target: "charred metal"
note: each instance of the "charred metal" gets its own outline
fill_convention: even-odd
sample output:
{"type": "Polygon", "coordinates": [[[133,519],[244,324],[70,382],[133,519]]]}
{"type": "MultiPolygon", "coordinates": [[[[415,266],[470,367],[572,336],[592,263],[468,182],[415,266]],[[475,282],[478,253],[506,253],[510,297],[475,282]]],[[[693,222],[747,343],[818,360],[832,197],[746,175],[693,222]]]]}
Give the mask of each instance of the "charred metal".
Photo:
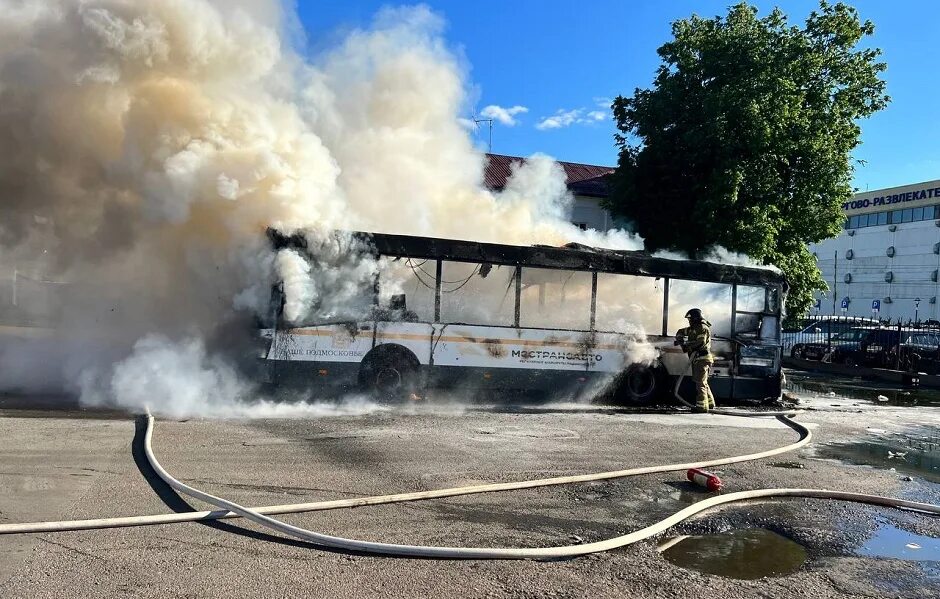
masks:
{"type": "MultiPolygon", "coordinates": [[[[500,265],[546,268],[587,270],[605,273],[663,277],[705,282],[777,286],[785,293],[788,285],[783,275],[773,270],[690,260],[679,260],[657,257],[645,252],[596,248],[573,243],[560,247],[541,245],[523,246],[379,233],[355,232],[351,236],[369,253],[379,255],[500,265]]],[[[301,233],[287,235],[269,228],[268,235],[275,249],[292,249],[311,255],[308,239],[301,233]]]]}

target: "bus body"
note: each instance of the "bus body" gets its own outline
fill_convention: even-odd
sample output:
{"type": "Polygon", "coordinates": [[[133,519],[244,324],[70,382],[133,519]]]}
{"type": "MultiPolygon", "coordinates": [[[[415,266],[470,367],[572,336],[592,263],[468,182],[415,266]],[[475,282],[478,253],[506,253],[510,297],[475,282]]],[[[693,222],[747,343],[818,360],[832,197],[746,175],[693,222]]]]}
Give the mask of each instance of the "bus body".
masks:
{"type": "MultiPolygon", "coordinates": [[[[569,397],[595,395],[604,390],[637,402],[671,391],[676,377],[689,371],[689,359],[673,342],[676,330],[687,325],[683,315],[690,307],[701,307],[713,325],[714,364],[710,381],[716,398],[777,398],[781,390],[780,307],[787,287],[783,276],[771,270],[654,257],[642,252],[606,250],[572,244],[562,247],[506,245],[388,234],[355,233],[365,252],[383,264],[368,294],[369,316],[332,322],[307,322],[289,327],[277,323],[263,330],[265,364],[272,380],[300,379],[305,383],[350,389],[357,386],[400,389],[405,379],[416,388],[445,386],[569,397]]],[[[316,252],[301,235],[285,236],[272,231],[270,236],[275,249],[292,249],[315,260],[316,252]]],[[[695,391],[687,378],[680,391],[687,397],[695,391]]]]}

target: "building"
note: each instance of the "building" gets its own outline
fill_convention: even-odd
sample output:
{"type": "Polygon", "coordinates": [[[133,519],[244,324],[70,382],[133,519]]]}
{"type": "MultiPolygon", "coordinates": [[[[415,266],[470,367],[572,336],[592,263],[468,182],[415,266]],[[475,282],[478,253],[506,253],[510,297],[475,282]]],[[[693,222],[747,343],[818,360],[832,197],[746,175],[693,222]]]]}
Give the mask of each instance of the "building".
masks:
{"type": "Polygon", "coordinates": [[[937,303],[940,292],[940,180],[855,194],[843,207],[846,217],[845,229],[837,237],[809,246],[817,259],[822,275],[829,285],[830,293],[817,295],[818,307],[814,310],[822,314],[843,314],[868,317],[874,313],[882,318],[901,319],[940,319],[940,308],[937,303]]]}
{"type": "MultiPolygon", "coordinates": [[[[617,227],[609,211],[600,206],[601,201],[609,196],[609,176],[615,171],[614,167],[558,161],[559,165],[563,168],[567,178],[566,182],[575,199],[570,220],[582,229],[593,229],[604,231],[617,227]]],[[[487,163],[484,175],[485,183],[488,188],[497,191],[503,189],[514,165],[525,161],[523,157],[487,154],[487,163]]]]}

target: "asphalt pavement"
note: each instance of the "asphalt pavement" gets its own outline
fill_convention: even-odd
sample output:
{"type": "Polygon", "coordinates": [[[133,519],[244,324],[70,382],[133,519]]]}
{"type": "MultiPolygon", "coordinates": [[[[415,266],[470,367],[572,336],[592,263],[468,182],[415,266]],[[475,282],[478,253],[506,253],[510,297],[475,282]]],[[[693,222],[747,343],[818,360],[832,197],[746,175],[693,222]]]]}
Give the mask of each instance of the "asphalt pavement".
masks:
{"type": "MultiPolygon", "coordinates": [[[[412,597],[423,596],[511,597],[940,597],[940,563],[864,556],[858,553],[884,522],[932,538],[940,537],[940,519],[880,508],[820,500],[791,499],[749,503],[708,512],[655,539],[606,553],[554,562],[410,559],[369,556],[317,547],[275,535],[244,520],[0,537],[0,597],[288,597],[412,597]],[[656,550],[669,537],[759,527],[777,532],[805,546],[809,559],[793,574],[756,580],[738,580],[674,566],[656,550]]],[[[298,419],[158,421],[153,446],[163,465],[183,482],[241,503],[255,506],[342,498],[594,472],[750,453],[794,442],[796,433],[774,420],[622,410],[593,406],[470,406],[421,404],[298,419]]],[[[407,544],[532,547],[588,542],[620,535],[654,522],[708,495],[685,481],[683,472],[617,480],[390,505],[281,516],[285,521],[337,536],[407,544]]],[[[72,519],[207,509],[170,491],[149,471],[140,454],[141,423],[131,415],[58,409],[54,402],[38,402],[30,409],[28,398],[15,406],[0,404],[0,523],[72,519]]],[[[814,445],[781,457],[717,468],[727,491],[772,487],[820,487],[881,494],[940,504],[940,486],[923,477],[821,458],[818,448],[871,435],[871,431],[940,425],[940,409],[803,393],[801,421],[813,427],[814,445]]]]}

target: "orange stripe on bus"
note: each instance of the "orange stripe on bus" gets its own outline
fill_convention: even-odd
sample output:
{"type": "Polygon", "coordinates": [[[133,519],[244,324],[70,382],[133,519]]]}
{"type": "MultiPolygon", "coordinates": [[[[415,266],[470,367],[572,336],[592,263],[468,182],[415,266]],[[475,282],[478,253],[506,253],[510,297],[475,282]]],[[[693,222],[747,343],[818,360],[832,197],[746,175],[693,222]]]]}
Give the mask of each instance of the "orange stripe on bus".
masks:
{"type": "MultiPolygon", "coordinates": [[[[495,343],[499,344],[538,347],[563,347],[595,349],[618,350],[619,346],[611,344],[598,344],[587,347],[584,343],[565,341],[549,341],[497,338],[485,338],[481,339],[468,337],[450,336],[435,337],[431,334],[385,333],[378,333],[377,338],[386,340],[390,339],[399,340],[430,341],[441,342],[489,344],[495,343]]],[[[316,336],[334,336],[333,332],[328,330],[306,329],[293,329],[288,332],[295,335],[316,336]]]]}
{"type": "Polygon", "coordinates": [[[333,331],[322,331],[315,329],[291,329],[287,330],[288,334],[304,336],[333,336],[333,331]]]}

